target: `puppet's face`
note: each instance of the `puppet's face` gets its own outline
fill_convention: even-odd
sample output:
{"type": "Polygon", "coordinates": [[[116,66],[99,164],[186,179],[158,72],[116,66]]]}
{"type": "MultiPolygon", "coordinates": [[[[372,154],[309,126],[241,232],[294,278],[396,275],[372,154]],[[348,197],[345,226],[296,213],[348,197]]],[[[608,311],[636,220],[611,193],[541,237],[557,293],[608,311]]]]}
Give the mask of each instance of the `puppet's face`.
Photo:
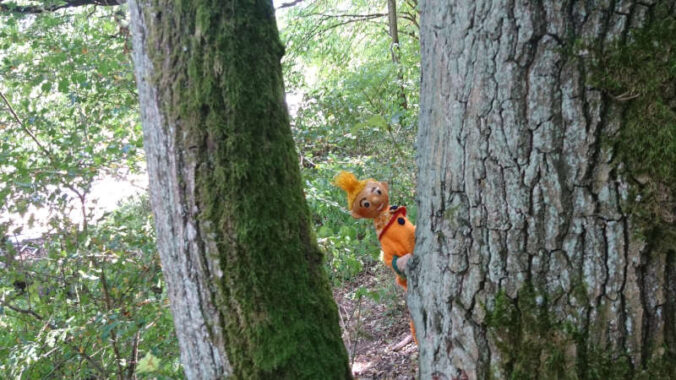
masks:
{"type": "Polygon", "coordinates": [[[375,218],[389,207],[388,187],[386,182],[369,181],[361,192],[356,197],[352,206],[352,216],[356,218],[375,218]]]}

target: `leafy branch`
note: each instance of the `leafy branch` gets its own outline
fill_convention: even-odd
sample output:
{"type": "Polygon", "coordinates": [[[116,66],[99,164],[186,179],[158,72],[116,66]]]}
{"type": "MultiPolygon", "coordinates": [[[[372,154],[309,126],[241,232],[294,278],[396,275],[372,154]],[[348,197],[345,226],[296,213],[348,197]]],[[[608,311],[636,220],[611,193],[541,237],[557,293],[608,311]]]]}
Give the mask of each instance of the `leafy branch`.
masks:
{"type": "MultiPolygon", "coordinates": [[[[32,132],[23,122],[18,116],[10,103],[2,92],[0,92],[0,96],[3,100],[15,120],[30,137],[40,149],[47,157],[53,166],[55,170],[58,170],[58,166],[56,163],[56,159],[51,151],[43,145],[40,142],[37,138],[32,132]]],[[[62,180],[62,184],[67,188],[72,191],[82,200],[84,199],[84,194],[73,186],[73,185],[62,180]]]]}
{"type": "Polygon", "coordinates": [[[0,92],[0,96],[3,100],[7,107],[9,111],[15,120],[29,136],[44,153],[51,158],[52,154],[46,147],[42,145],[35,135],[34,135],[30,129],[29,130],[18,116],[10,103],[2,92],[0,92]]]}

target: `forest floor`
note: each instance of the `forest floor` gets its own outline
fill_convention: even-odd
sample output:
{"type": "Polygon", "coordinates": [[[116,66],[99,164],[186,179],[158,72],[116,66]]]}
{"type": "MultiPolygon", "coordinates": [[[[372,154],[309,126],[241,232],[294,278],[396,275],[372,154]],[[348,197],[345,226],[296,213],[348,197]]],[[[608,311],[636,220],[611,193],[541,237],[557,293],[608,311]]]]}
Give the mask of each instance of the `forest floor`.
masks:
{"type": "Polygon", "coordinates": [[[394,284],[394,275],[385,266],[378,262],[367,264],[359,275],[353,280],[334,290],[334,297],[339,309],[344,341],[349,353],[353,373],[356,379],[382,379],[411,380],[416,379],[418,348],[411,338],[408,313],[405,304],[405,295],[402,289],[394,284]]]}

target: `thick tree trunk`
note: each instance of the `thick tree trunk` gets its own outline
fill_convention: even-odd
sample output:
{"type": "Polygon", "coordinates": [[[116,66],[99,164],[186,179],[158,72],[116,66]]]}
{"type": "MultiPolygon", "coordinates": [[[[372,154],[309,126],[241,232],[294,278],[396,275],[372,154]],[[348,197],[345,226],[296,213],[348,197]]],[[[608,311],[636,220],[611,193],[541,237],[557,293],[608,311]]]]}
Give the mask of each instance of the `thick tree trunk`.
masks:
{"type": "Polygon", "coordinates": [[[162,262],[186,376],[191,379],[216,379],[231,375],[237,378],[282,379],[351,378],[346,351],[341,339],[337,311],[322,264],[322,256],[313,238],[285,104],[280,59],[284,51],[278,37],[271,1],[181,1],[141,0],[130,2],[134,41],[134,52],[150,181],[150,192],[162,262]]]}
{"type": "Polygon", "coordinates": [[[388,19],[389,31],[391,38],[391,57],[397,71],[397,79],[400,84],[399,91],[400,105],[402,109],[407,109],[408,107],[404,85],[404,80],[400,65],[399,53],[400,49],[397,14],[396,0],[388,0],[388,19]]]}
{"type": "Polygon", "coordinates": [[[675,250],[654,251],[634,233],[636,229],[625,208],[629,188],[612,163],[612,151],[601,143],[603,136],[623,126],[622,108],[587,84],[590,65],[584,51],[575,51],[575,43],[589,43],[602,50],[613,40],[626,39],[628,31],[650,21],[651,2],[625,1],[526,1],[500,0],[454,1],[430,0],[421,2],[422,95],[417,164],[419,205],[415,257],[411,264],[409,303],[420,343],[420,367],[422,379],[553,378],[658,378],[674,375],[675,323],[674,314],[675,250]]]}

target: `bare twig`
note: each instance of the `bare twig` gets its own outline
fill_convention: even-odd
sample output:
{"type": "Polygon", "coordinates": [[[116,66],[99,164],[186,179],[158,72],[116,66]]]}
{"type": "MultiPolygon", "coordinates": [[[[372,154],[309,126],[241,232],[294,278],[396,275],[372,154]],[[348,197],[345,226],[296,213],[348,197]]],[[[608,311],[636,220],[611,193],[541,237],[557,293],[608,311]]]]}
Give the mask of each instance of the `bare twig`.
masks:
{"type": "Polygon", "coordinates": [[[54,4],[46,6],[42,6],[30,5],[22,6],[15,4],[4,4],[0,3],[0,11],[2,12],[26,14],[38,14],[48,12],[53,12],[62,9],[89,5],[106,6],[117,6],[126,3],[126,0],[68,0],[61,4],[54,4]]]}
{"type": "Polygon", "coordinates": [[[404,30],[403,30],[399,32],[407,35],[415,39],[415,40],[419,40],[419,36],[413,32],[404,30]]]}
{"type": "Polygon", "coordinates": [[[69,342],[69,346],[74,350],[88,362],[105,378],[109,377],[104,368],[82,349],[82,350],[74,344],[69,342]]]}
{"type": "Polygon", "coordinates": [[[413,341],[413,338],[411,334],[408,334],[406,337],[396,344],[390,347],[390,350],[393,351],[397,351],[401,349],[413,341]]]}
{"type": "Polygon", "coordinates": [[[359,296],[356,314],[357,320],[357,325],[355,331],[355,337],[352,352],[352,356],[350,366],[352,369],[354,365],[354,361],[356,357],[356,353],[357,345],[359,341],[359,330],[361,326],[361,312],[362,300],[363,296],[359,296]]]}
{"type": "Polygon", "coordinates": [[[127,379],[135,379],[135,371],[136,365],[138,361],[138,346],[140,335],[140,328],[135,334],[128,366],[127,369],[127,379]]]}
{"type": "Polygon", "coordinates": [[[41,150],[51,158],[52,154],[46,147],[44,147],[30,129],[29,130],[26,126],[18,116],[12,106],[2,92],[0,92],[0,95],[7,106],[14,119],[31,138],[41,150]]]}
{"type": "Polygon", "coordinates": [[[416,16],[411,14],[412,13],[403,12],[405,13],[401,13],[401,17],[406,20],[407,20],[413,24],[419,31],[420,27],[418,23],[417,18],[416,16]]]}
{"type": "MultiPolygon", "coordinates": [[[[31,316],[40,321],[44,321],[44,318],[33,310],[31,309],[23,309],[10,304],[3,301],[0,301],[0,303],[3,307],[7,307],[9,309],[22,314],[26,314],[31,316]]],[[[55,329],[58,327],[51,322],[47,322],[47,326],[51,329],[55,329]]]]}
{"type": "MultiPolygon", "coordinates": [[[[349,327],[345,320],[343,316],[343,312],[344,307],[340,305],[338,305],[339,316],[340,318],[340,323],[341,329],[345,332],[346,346],[349,347],[351,346],[351,342],[349,330],[349,327]]],[[[347,354],[351,355],[350,353],[347,354]]],[[[349,324],[349,319],[348,322],[349,324]]]]}
{"type": "Polygon", "coordinates": [[[287,3],[283,3],[278,7],[275,9],[281,9],[285,8],[292,7],[304,1],[305,0],[295,0],[287,3]]]}
{"type": "MultiPolygon", "coordinates": [[[[116,331],[113,327],[110,332],[111,343],[115,357],[118,370],[117,376],[119,380],[124,380],[124,371],[122,365],[122,356],[119,349],[118,345],[118,341],[116,331]]],[[[92,259],[92,263],[102,272],[100,278],[104,296],[104,300],[106,307],[106,312],[111,312],[113,309],[112,300],[109,292],[109,288],[105,274],[105,270],[99,263],[92,259]]]]}
{"type": "Polygon", "coordinates": [[[335,18],[353,18],[366,19],[377,18],[387,16],[387,13],[362,14],[333,14],[315,13],[311,13],[306,15],[306,17],[319,16],[326,19],[335,18]]]}
{"type": "Polygon", "coordinates": [[[627,91],[617,96],[613,96],[615,100],[622,102],[634,99],[640,96],[640,94],[638,93],[632,93],[629,91],[627,91]]]}

